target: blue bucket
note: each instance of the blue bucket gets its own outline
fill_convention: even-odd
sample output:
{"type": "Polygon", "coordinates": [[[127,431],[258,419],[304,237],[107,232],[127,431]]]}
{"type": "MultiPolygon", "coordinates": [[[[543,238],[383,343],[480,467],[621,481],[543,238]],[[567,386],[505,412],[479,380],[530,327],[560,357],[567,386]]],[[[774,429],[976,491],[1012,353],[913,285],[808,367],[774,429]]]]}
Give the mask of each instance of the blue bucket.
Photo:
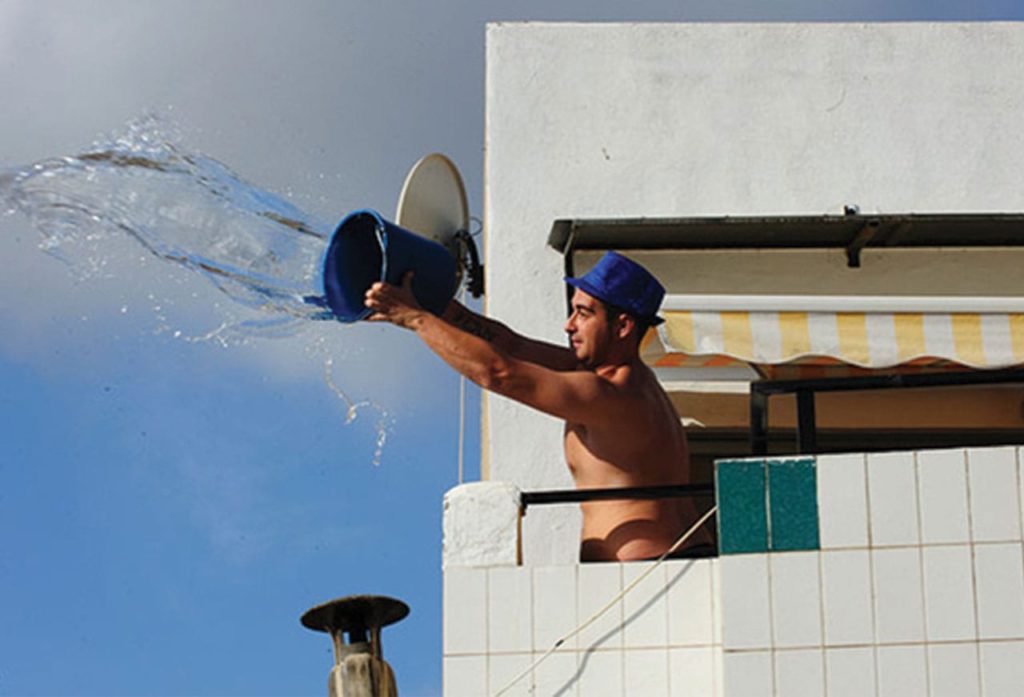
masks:
{"type": "Polygon", "coordinates": [[[348,323],[363,319],[372,313],[364,304],[365,293],[373,283],[381,280],[399,286],[406,272],[413,269],[412,291],[420,305],[434,314],[441,315],[456,292],[457,278],[456,259],[440,244],[402,228],[384,219],[375,210],[354,211],[344,218],[333,233],[324,257],[322,271],[326,303],[338,320],[348,323]]]}

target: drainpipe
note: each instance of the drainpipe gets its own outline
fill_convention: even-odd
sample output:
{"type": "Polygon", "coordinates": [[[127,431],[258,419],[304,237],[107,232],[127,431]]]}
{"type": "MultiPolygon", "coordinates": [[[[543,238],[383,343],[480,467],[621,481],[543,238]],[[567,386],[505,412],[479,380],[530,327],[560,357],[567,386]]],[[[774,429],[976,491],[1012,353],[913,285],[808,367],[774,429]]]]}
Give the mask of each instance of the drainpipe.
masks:
{"type": "Polygon", "coordinates": [[[381,628],[399,621],[408,615],[409,607],[402,601],[383,596],[357,595],[333,600],[311,608],[302,615],[300,622],[309,629],[330,634],[334,649],[335,664],[328,677],[328,697],[398,697],[394,671],[382,657],[381,628]]]}

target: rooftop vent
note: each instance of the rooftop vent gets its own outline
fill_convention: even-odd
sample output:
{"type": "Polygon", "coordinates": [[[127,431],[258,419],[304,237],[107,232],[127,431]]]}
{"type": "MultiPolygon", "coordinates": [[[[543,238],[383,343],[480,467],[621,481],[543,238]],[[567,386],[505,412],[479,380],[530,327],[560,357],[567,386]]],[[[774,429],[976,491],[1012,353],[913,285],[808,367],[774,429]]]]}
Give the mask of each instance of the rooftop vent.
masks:
{"type": "Polygon", "coordinates": [[[309,629],[329,633],[333,642],[335,662],[328,679],[328,697],[398,697],[394,672],[382,657],[381,628],[399,621],[408,615],[409,607],[402,601],[384,596],[357,595],[332,600],[307,610],[301,617],[301,623],[309,629]]]}

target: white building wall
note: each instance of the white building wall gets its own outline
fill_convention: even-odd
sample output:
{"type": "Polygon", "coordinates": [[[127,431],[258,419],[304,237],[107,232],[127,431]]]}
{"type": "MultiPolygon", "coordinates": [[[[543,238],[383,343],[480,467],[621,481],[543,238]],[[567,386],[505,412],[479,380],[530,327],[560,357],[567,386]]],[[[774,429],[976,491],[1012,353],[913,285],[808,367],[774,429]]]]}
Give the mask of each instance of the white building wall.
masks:
{"type": "MultiPolygon", "coordinates": [[[[990,697],[1020,695],[1024,684],[1024,448],[1005,447],[803,457],[800,463],[815,473],[806,500],[770,503],[759,514],[770,518],[768,551],[724,552],[718,559],[691,560],[540,566],[446,566],[444,581],[444,693],[446,697],[498,695],[555,695],[587,697],[816,697],[990,697]],[[803,550],[779,551],[776,544],[787,526],[809,526],[814,530],[803,550]],[[600,618],[575,635],[573,631],[608,606],[600,618]],[[544,655],[561,637],[568,637],[549,657],[544,655]],[[649,571],[649,575],[630,590],[631,582],[649,571]]],[[[722,516],[720,541],[744,536],[748,520],[722,516]]],[[[741,491],[722,482],[719,463],[719,511],[730,509],[728,497],[741,491]]],[[[767,468],[792,466],[790,458],[738,462],[767,468]]],[[[770,480],[761,493],[772,500],[770,480]]]]}
{"type": "MultiPolygon", "coordinates": [[[[630,217],[840,213],[844,204],[860,204],[863,213],[1024,211],[1024,191],[1019,174],[1024,155],[1024,69],[1024,25],[1014,23],[760,24],[528,24],[490,24],[487,33],[485,212],[488,313],[529,334],[560,342],[565,307],[561,257],[545,245],[553,219],[571,217],[630,217]]],[[[571,486],[562,461],[560,423],[488,394],[484,455],[489,477],[529,489],[571,486]]],[[[571,507],[531,510],[524,522],[524,556],[527,564],[570,563],[576,556],[577,512],[571,507]]]]}

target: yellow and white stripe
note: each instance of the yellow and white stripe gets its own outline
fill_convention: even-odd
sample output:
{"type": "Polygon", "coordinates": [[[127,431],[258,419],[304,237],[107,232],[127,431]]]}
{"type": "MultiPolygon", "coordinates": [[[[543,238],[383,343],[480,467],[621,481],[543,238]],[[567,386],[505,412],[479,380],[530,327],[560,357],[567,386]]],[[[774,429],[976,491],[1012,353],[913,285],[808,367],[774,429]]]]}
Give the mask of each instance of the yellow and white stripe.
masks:
{"type": "Polygon", "coordinates": [[[666,320],[645,343],[645,358],[655,365],[679,365],[689,357],[727,357],[745,362],[765,365],[829,359],[864,368],[886,368],[930,358],[976,368],[998,368],[1024,364],[1024,313],[924,312],[865,312],[694,310],[670,310],[662,313],[666,320]]]}

